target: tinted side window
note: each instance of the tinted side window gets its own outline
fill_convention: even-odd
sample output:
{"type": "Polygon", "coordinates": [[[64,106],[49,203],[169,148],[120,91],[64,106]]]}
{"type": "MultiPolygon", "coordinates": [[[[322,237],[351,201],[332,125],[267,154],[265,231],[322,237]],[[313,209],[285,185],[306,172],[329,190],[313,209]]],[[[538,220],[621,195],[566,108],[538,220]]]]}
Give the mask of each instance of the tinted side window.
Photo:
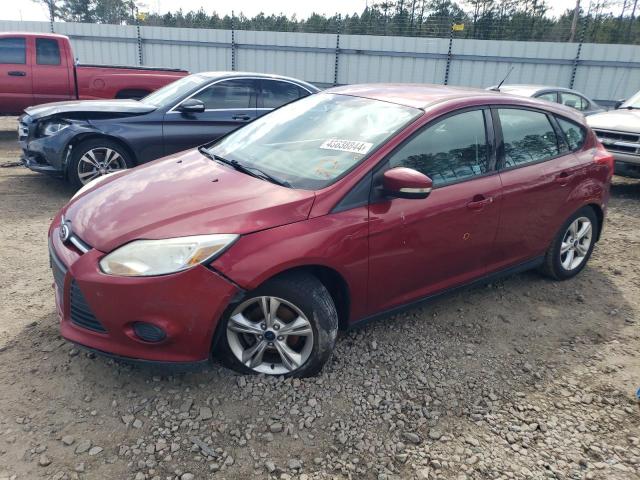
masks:
{"type": "Polygon", "coordinates": [[[271,80],[262,80],[262,92],[263,108],[276,108],[282,105],[298,99],[299,98],[308,95],[308,92],[293,84],[288,82],[275,81],[271,80]]]}
{"type": "Polygon", "coordinates": [[[24,38],[2,38],[0,41],[0,64],[26,64],[26,43],[24,38]]]}
{"type": "Polygon", "coordinates": [[[59,65],[61,61],[59,46],[58,41],[53,39],[36,38],[36,63],[40,65],[59,65]]]}
{"type": "Polygon", "coordinates": [[[434,186],[465,179],[486,173],[489,168],[489,154],[483,110],[475,110],[450,116],[428,127],[410,140],[398,150],[393,153],[389,163],[391,168],[396,167],[406,167],[415,169],[428,176],[432,179],[434,186]]]}
{"type": "Polygon", "coordinates": [[[249,79],[239,79],[235,80],[228,80],[217,83],[205,89],[197,94],[192,98],[203,101],[206,109],[243,109],[255,107],[255,96],[254,81],[249,79]]]}
{"type": "Polygon", "coordinates": [[[573,122],[559,118],[557,118],[559,124],[566,137],[570,150],[574,151],[579,149],[583,145],[586,135],[584,128],[573,122]]]}
{"type": "Polygon", "coordinates": [[[559,149],[556,134],[546,114],[529,110],[509,109],[499,109],[498,112],[503,134],[505,159],[505,167],[513,167],[541,161],[559,155],[559,149]]]}
{"type": "Polygon", "coordinates": [[[589,105],[587,101],[582,97],[578,95],[567,93],[561,93],[562,104],[573,108],[582,111],[587,109],[589,105]]]}
{"type": "Polygon", "coordinates": [[[555,92],[550,92],[538,96],[537,98],[540,99],[548,101],[557,103],[557,93],[555,92]]]}

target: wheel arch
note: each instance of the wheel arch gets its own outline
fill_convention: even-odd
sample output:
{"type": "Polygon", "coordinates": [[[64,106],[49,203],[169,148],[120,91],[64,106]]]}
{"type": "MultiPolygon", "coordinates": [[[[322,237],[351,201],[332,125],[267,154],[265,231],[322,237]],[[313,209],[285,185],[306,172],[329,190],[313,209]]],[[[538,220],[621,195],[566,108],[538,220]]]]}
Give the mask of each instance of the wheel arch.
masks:
{"type": "Polygon", "coordinates": [[[296,273],[306,273],[315,276],[327,289],[333,300],[338,314],[338,326],[340,330],[346,329],[349,324],[351,301],[350,289],[348,283],[341,273],[335,269],[325,265],[317,264],[310,264],[290,267],[273,274],[261,282],[256,288],[276,278],[296,273]]]}
{"type": "Polygon", "coordinates": [[[603,228],[604,216],[604,211],[600,204],[594,203],[590,203],[585,206],[591,208],[594,212],[598,221],[598,228],[597,228],[595,241],[597,242],[600,240],[600,236],[603,228]]]}
{"type": "Polygon", "coordinates": [[[68,178],[69,157],[74,148],[75,148],[80,144],[86,141],[97,139],[105,139],[117,143],[124,149],[131,159],[134,164],[138,165],[137,159],[133,150],[128,143],[120,138],[107,134],[95,132],[83,132],[73,138],[68,144],[67,149],[68,154],[65,163],[65,174],[68,178]]]}

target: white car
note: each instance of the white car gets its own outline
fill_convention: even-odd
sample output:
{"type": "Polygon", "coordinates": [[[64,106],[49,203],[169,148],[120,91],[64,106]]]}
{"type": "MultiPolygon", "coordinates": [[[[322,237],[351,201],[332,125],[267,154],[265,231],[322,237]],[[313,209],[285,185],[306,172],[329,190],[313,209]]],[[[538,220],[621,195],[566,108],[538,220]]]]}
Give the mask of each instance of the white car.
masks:
{"type": "Polygon", "coordinates": [[[591,115],[586,118],[587,122],[607,149],[615,156],[615,173],[627,177],[640,178],[640,91],[636,94],[622,104],[618,109],[591,115]]]}

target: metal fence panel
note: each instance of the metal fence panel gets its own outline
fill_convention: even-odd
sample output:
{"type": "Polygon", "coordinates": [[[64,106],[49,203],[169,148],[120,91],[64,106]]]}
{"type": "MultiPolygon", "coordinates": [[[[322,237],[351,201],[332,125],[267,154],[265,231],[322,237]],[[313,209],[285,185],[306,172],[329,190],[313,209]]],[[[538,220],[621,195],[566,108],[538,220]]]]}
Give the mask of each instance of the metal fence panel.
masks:
{"type": "Polygon", "coordinates": [[[153,27],[140,27],[143,49],[142,56],[144,64],[150,66],[158,66],[174,68],[183,68],[193,72],[225,70],[231,70],[231,31],[223,30],[153,27]]]}
{"type": "Polygon", "coordinates": [[[236,50],[237,60],[237,70],[246,71],[254,71],[262,73],[275,73],[295,77],[322,84],[332,84],[336,36],[328,34],[251,31],[235,31],[235,38],[238,45],[236,50]]]}
{"type": "Polygon", "coordinates": [[[514,67],[506,83],[517,83],[540,84],[567,86],[570,80],[573,60],[576,54],[577,45],[569,43],[529,42],[482,40],[464,40],[456,39],[453,44],[453,51],[454,59],[451,64],[450,79],[450,85],[464,85],[476,87],[485,87],[497,84],[501,81],[512,66],[514,67]]]}
{"type": "MultiPolygon", "coordinates": [[[[75,52],[81,62],[128,65],[142,65],[185,68],[193,72],[230,69],[282,74],[300,78],[322,86],[351,83],[384,82],[443,83],[449,65],[448,84],[485,87],[498,83],[513,65],[508,83],[535,83],[568,87],[573,80],[575,88],[596,99],[610,101],[631,96],[640,86],[640,45],[582,44],[578,60],[579,43],[536,42],[453,39],[451,57],[448,53],[450,39],[409,37],[224,30],[158,27],[140,27],[140,42],[137,26],[67,23],[54,23],[54,31],[70,36],[75,52]]],[[[49,32],[51,27],[48,22],[0,21],[0,31],[49,32]]]]}
{"type": "Polygon", "coordinates": [[[640,89],[640,47],[633,45],[594,44],[584,44],[581,53],[581,63],[576,72],[576,78],[574,86],[577,90],[586,92],[594,98],[611,100],[624,99],[628,98],[640,89]],[[601,62],[619,62],[623,65],[632,62],[637,66],[592,66],[587,63],[592,61],[601,62]]]}
{"type": "Polygon", "coordinates": [[[442,83],[446,64],[446,57],[448,46],[448,40],[444,39],[380,36],[340,35],[340,48],[346,51],[339,56],[339,65],[338,84],[352,83],[381,82],[422,83],[442,83]]]}
{"type": "Polygon", "coordinates": [[[54,23],[54,29],[56,33],[67,35],[72,38],[74,54],[80,63],[91,64],[110,64],[132,66],[138,65],[136,26],[76,23],[54,23]]]}

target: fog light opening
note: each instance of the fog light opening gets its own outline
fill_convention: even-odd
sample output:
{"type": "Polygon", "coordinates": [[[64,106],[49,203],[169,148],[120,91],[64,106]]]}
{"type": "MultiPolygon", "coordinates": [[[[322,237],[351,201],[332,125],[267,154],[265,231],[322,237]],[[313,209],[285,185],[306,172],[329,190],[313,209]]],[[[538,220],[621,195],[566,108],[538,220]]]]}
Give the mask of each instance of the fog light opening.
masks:
{"type": "Polygon", "coordinates": [[[157,326],[149,323],[143,322],[137,322],[133,324],[133,330],[136,336],[142,340],[146,342],[155,343],[160,342],[166,338],[166,334],[164,330],[157,326]]]}

